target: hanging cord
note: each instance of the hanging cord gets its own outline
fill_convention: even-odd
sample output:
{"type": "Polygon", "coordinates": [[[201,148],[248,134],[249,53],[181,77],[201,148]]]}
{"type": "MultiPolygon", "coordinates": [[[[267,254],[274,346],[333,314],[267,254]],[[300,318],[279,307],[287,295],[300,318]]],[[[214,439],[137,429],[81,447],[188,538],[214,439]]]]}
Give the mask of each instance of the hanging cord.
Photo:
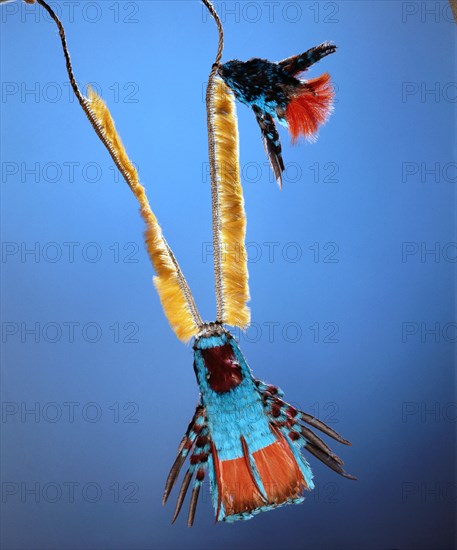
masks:
{"type": "Polygon", "coordinates": [[[214,93],[215,79],[218,67],[221,60],[224,44],[224,34],[221,21],[212,3],[208,0],[202,0],[202,1],[212,16],[217,26],[219,35],[218,48],[216,58],[209,76],[206,94],[207,124],[208,132],[208,146],[211,182],[212,216],[212,226],[214,257],[214,271],[216,302],[216,321],[220,323],[224,323],[224,300],[222,274],[221,220],[219,196],[217,166],[215,148],[214,105],[214,93]]]}
{"type": "MultiPolygon", "coordinates": [[[[111,144],[103,134],[95,116],[93,114],[87,101],[82,94],[75,80],[63,25],[60,20],[50,6],[43,0],[36,0],[37,3],[45,9],[57,25],[61,41],[66,64],[66,68],[72,89],[77,99],[85,114],[97,135],[109,153],[113,161],[132,191],[138,200],[138,187],[142,187],[132,181],[130,176],[121,164],[118,157],[111,144]]],[[[163,236],[162,236],[169,258],[175,267],[179,285],[183,293],[195,324],[199,327],[203,327],[203,321],[198,311],[193,297],[187,282],[183,274],[171,249],[163,236]]],[[[147,213],[153,214],[148,203],[146,207],[147,213]]]]}

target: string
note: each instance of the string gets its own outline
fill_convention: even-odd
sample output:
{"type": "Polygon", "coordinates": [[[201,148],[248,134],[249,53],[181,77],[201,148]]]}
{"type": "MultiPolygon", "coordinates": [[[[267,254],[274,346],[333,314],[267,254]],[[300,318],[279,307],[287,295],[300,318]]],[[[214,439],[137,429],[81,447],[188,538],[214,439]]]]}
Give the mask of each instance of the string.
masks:
{"type": "Polygon", "coordinates": [[[224,34],[221,21],[215,9],[210,0],[201,0],[215,21],[218,31],[219,37],[217,54],[209,76],[206,94],[207,124],[208,132],[208,149],[210,170],[211,186],[212,220],[212,227],[214,258],[214,273],[216,304],[216,322],[220,323],[224,323],[224,300],[222,274],[221,221],[217,169],[215,147],[214,106],[213,107],[215,79],[218,67],[221,60],[224,44],[224,34]]]}

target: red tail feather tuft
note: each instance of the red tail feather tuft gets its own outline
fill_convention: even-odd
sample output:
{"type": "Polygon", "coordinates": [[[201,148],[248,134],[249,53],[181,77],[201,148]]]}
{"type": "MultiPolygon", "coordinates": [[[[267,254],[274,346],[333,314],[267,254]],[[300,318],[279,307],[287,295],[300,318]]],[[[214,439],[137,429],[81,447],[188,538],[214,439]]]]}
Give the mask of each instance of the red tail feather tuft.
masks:
{"type": "Polygon", "coordinates": [[[292,137],[295,142],[301,134],[306,138],[314,139],[320,125],[326,121],[331,111],[334,94],[331,83],[329,74],[325,73],[319,77],[305,82],[298,95],[292,98],[286,110],[286,117],[292,137]]]}
{"type": "Polygon", "coordinates": [[[244,457],[230,460],[220,461],[220,480],[221,500],[224,507],[224,511],[227,516],[255,510],[265,504],[265,500],[259,490],[253,478],[252,472],[249,465],[244,457]]]}
{"type": "Polygon", "coordinates": [[[218,500],[216,516],[216,520],[220,519],[221,504],[223,505],[224,517],[239,514],[255,512],[265,506],[276,506],[300,497],[303,489],[309,489],[287,441],[279,430],[273,427],[277,440],[252,454],[252,458],[255,466],[254,470],[249,457],[249,450],[243,435],[241,439],[243,457],[227,460],[220,460],[213,443],[212,448],[216,480],[218,489],[218,500]],[[262,487],[258,484],[254,471],[257,471],[262,487]]]}
{"type": "Polygon", "coordinates": [[[279,504],[299,497],[303,489],[308,488],[302,474],[287,442],[279,430],[274,429],[278,440],[274,443],[258,451],[253,454],[260,477],[267,493],[269,503],[279,504]]]}

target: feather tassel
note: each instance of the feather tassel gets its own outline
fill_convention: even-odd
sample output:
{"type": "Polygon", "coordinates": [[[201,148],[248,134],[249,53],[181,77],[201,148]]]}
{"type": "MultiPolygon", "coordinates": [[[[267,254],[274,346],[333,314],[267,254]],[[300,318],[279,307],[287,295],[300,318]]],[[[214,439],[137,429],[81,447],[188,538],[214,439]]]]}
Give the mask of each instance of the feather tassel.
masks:
{"type": "Polygon", "coordinates": [[[102,99],[89,87],[86,105],[90,113],[94,117],[98,132],[104,137],[110,152],[118,167],[125,176],[140,205],[140,212],[146,224],[145,239],[148,253],[157,274],[154,278],[154,283],[159,294],[162,306],[169,322],[179,339],[183,341],[188,341],[198,333],[201,320],[194,303],[186,282],[168,245],[164,238],[159,224],[150,207],[144,188],[139,181],[138,173],[128,156],[114,123],[108,108],[102,99]]]}
{"type": "Polygon", "coordinates": [[[217,170],[217,179],[220,222],[219,226],[220,236],[223,297],[224,322],[230,325],[244,329],[250,324],[250,311],[247,305],[249,298],[247,256],[245,245],[246,223],[243,194],[240,178],[239,159],[239,140],[235,101],[234,97],[227,85],[218,77],[215,82],[214,91],[213,116],[215,131],[215,151],[217,170]]]}

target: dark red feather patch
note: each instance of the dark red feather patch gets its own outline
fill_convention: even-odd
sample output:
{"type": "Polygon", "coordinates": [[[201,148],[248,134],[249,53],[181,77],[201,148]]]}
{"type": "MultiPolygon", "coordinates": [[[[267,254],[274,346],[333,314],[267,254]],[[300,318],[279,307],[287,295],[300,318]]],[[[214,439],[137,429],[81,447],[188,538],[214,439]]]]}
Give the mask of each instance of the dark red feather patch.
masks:
{"type": "Polygon", "coordinates": [[[242,380],[242,374],[241,369],[234,355],[231,345],[227,343],[221,346],[201,350],[203,359],[208,372],[208,382],[211,388],[216,392],[223,393],[231,390],[240,384],[242,380]]]}

